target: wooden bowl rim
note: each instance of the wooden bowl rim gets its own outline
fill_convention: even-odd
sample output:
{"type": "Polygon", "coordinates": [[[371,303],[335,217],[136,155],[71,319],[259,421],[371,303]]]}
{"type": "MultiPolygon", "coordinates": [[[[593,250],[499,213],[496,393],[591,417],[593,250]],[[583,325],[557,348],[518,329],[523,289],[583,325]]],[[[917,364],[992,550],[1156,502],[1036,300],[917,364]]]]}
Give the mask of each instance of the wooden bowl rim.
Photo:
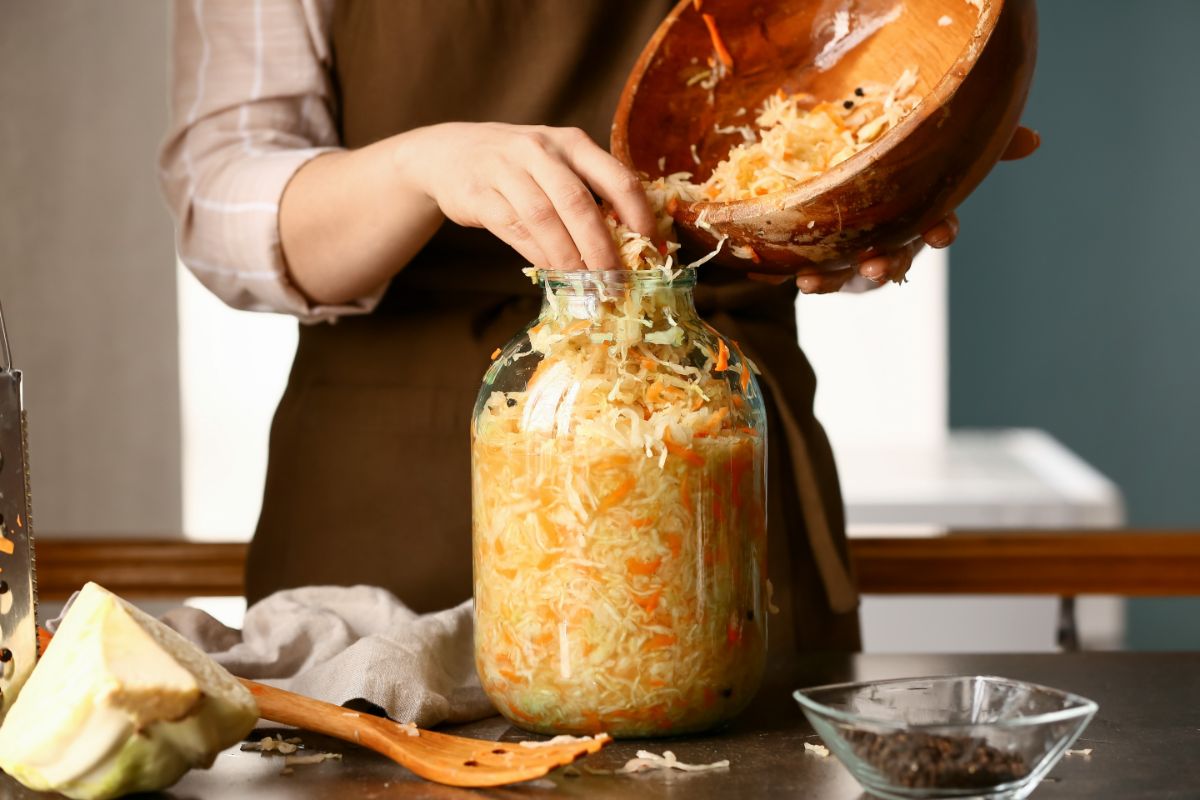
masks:
{"type": "MultiPolygon", "coordinates": [[[[903,139],[949,102],[983,53],[1006,6],[1006,0],[985,0],[972,34],[958,56],[938,82],[914,110],[867,147],[817,176],[787,190],[742,200],[681,203],[680,208],[704,217],[706,223],[731,222],[801,205],[840,185],[896,148],[903,139]]],[[[662,40],[680,15],[694,4],[694,0],[680,0],[655,31],[638,58],[622,92],[613,125],[610,146],[618,159],[636,170],[629,151],[628,124],[635,94],[662,40]]]]}

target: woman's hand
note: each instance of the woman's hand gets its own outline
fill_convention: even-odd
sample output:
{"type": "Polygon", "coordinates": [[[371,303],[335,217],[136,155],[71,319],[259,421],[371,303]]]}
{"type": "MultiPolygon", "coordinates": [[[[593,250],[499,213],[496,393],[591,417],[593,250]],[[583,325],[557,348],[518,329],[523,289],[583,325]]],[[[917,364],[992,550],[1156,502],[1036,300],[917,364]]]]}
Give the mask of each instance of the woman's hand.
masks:
{"type": "Polygon", "coordinates": [[[654,238],[656,223],[639,178],[579,129],[509,125],[498,123],[444,123],[412,132],[407,142],[397,148],[397,167],[451,220],[463,226],[486,228],[537,267],[568,270],[621,268],[616,244],[592,192],[610,204],[617,216],[637,232],[654,238]]]}
{"type": "Polygon", "coordinates": [[[285,189],[280,205],[279,232],[291,282],[315,304],[345,303],[378,291],[421,250],[447,217],[462,225],[487,228],[536,266],[563,269],[612,269],[620,266],[617,250],[593,192],[605,200],[629,226],[648,236],[655,235],[655,222],[639,179],[580,130],[485,123],[448,123],[410,130],[359,149],[333,152],[314,158],[299,169],[285,189]]]}
{"type": "MultiPolygon", "coordinates": [[[[855,275],[860,275],[878,286],[888,282],[903,282],[916,254],[926,245],[938,249],[948,247],[956,238],[959,228],[957,214],[952,213],[917,238],[895,251],[868,259],[842,269],[816,274],[797,275],[796,282],[801,292],[807,294],[831,293],[841,290],[855,275]]],[[[1034,152],[1040,144],[1040,138],[1034,130],[1022,126],[1018,128],[1001,158],[1006,161],[1024,158],[1034,152]]],[[[782,282],[786,277],[756,275],[756,278],[782,282]]]]}

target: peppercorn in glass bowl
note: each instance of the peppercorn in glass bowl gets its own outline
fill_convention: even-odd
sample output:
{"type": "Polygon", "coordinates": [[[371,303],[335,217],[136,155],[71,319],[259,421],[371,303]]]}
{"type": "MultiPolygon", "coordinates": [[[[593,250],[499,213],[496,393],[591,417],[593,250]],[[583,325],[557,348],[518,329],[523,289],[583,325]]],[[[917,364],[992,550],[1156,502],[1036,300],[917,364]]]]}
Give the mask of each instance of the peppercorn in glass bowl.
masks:
{"type": "Polygon", "coordinates": [[[950,676],[832,685],[799,690],[794,695],[814,729],[860,784],[872,795],[889,800],[912,800],[916,798],[978,798],[982,800],[1015,800],[1028,796],[1080,734],[1099,707],[1091,700],[1066,692],[1025,682],[985,676],[950,676]]]}

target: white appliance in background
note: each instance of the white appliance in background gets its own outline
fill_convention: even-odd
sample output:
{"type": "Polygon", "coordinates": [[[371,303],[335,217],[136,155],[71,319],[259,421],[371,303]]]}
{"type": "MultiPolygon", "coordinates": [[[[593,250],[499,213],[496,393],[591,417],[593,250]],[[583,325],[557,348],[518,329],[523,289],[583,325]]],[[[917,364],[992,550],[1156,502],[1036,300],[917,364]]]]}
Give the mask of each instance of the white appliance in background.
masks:
{"type": "MultiPolygon", "coordinates": [[[[1048,435],[1039,431],[950,431],[948,425],[948,260],[946,252],[925,250],[911,269],[911,281],[862,293],[799,297],[797,304],[799,339],[818,375],[816,410],[832,441],[839,467],[850,535],[935,535],[948,528],[1033,528],[1114,527],[1123,523],[1123,504],[1117,487],[1048,435]]],[[[965,596],[895,597],[867,596],[862,605],[864,649],[869,652],[1030,652],[1055,650],[1059,600],[1051,597],[965,596]]],[[[1119,648],[1124,633],[1124,604],[1116,597],[1080,598],[1075,609],[1083,647],[1119,648]]]]}

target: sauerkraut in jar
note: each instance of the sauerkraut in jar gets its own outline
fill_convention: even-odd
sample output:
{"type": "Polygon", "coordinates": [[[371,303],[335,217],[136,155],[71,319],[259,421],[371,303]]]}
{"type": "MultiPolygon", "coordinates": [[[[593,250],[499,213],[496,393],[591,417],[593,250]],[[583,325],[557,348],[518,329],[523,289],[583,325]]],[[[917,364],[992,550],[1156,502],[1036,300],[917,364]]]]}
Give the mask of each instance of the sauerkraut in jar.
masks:
{"type": "Polygon", "coordinates": [[[475,630],[477,668],[485,690],[501,712],[521,728],[544,733],[607,733],[627,737],[677,734],[707,729],[730,718],[748,704],[760,681],[766,648],[766,425],[761,395],[750,365],[737,347],[699,319],[692,302],[695,271],[670,269],[599,272],[539,272],[545,298],[538,320],[502,349],[485,378],[472,424],[475,630]]]}

